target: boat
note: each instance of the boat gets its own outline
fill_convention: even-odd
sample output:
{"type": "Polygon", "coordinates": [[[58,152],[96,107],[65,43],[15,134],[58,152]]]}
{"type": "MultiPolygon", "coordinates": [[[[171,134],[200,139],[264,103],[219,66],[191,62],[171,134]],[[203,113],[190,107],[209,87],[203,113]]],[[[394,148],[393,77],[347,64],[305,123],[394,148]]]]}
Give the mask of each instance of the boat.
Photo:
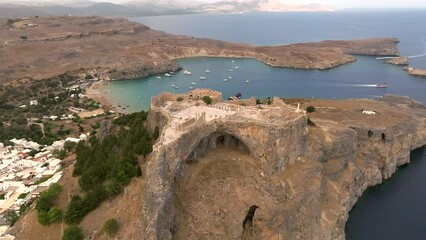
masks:
{"type": "Polygon", "coordinates": [[[239,69],[239,67],[237,66],[235,66],[235,69],[239,69]]]}
{"type": "Polygon", "coordinates": [[[205,80],[207,78],[205,77],[200,77],[200,80],[205,80]]]}
{"type": "Polygon", "coordinates": [[[246,83],[250,83],[250,81],[249,80],[245,80],[246,83]]]}
{"type": "Polygon", "coordinates": [[[168,73],[164,73],[166,74],[163,76],[167,77],[171,77],[172,75],[168,73]]]}
{"type": "Polygon", "coordinates": [[[388,86],[388,84],[386,83],[377,83],[376,86],[378,88],[387,88],[388,86]]]}
{"type": "Polygon", "coordinates": [[[226,78],[221,81],[226,82],[229,80],[226,78]]]}
{"type": "Polygon", "coordinates": [[[196,83],[195,82],[191,82],[191,85],[196,85],[196,83]]]}
{"type": "Polygon", "coordinates": [[[206,72],[204,73],[208,73],[212,72],[208,69],[204,71],[206,72]]]}
{"type": "Polygon", "coordinates": [[[228,79],[232,79],[231,75],[230,77],[229,75],[228,79]]]}
{"type": "Polygon", "coordinates": [[[191,75],[191,72],[187,70],[185,70],[184,69],[183,74],[187,75],[191,75]]]}
{"type": "Polygon", "coordinates": [[[155,78],[160,79],[161,79],[161,76],[158,76],[155,78]]]}
{"type": "Polygon", "coordinates": [[[190,86],[192,87],[189,87],[190,90],[194,89],[194,87],[190,86]]]}
{"type": "Polygon", "coordinates": [[[234,70],[230,69],[228,71],[232,72],[234,70]]]}
{"type": "Polygon", "coordinates": [[[168,74],[175,75],[175,73],[171,71],[172,72],[168,72],[170,73],[168,74]]]}
{"type": "Polygon", "coordinates": [[[175,85],[173,84],[171,84],[171,87],[175,87],[175,85]]]}
{"type": "Polygon", "coordinates": [[[178,86],[174,86],[175,89],[179,89],[179,87],[178,86]]]}
{"type": "Polygon", "coordinates": [[[232,63],[235,63],[234,59],[233,61],[232,59],[232,63]]]}

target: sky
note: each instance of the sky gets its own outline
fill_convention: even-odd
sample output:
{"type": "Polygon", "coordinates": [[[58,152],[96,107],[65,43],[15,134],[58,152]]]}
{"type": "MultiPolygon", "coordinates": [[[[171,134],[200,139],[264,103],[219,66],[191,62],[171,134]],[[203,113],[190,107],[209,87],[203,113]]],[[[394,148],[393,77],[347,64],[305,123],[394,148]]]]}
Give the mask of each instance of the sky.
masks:
{"type": "MultiPolygon", "coordinates": [[[[308,4],[312,3],[321,4],[326,4],[338,8],[426,8],[426,0],[276,0],[282,3],[298,5],[303,4],[308,4]]],[[[186,0],[193,2],[201,2],[205,3],[210,2],[216,2],[219,0],[186,0]]],[[[117,3],[127,2],[130,0],[94,0],[97,1],[107,1],[117,3]]],[[[174,0],[168,0],[172,2],[174,0]]],[[[245,0],[238,0],[241,1],[245,0]]]]}
{"type": "MultiPolygon", "coordinates": [[[[314,3],[319,4],[324,4],[329,5],[335,8],[341,9],[348,8],[426,8],[426,0],[269,0],[272,1],[278,1],[285,4],[290,4],[297,5],[314,3]]],[[[123,3],[133,1],[139,1],[137,0],[90,0],[97,2],[102,2],[123,3]]],[[[216,2],[220,0],[176,0],[179,1],[206,3],[216,2]]],[[[23,0],[26,2],[43,2],[41,1],[55,2],[59,3],[61,0],[23,0]]],[[[0,3],[12,3],[17,0],[0,0],[0,3]]],[[[152,1],[156,2],[159,0],[142,0],[145,1],[152,1]]],[[[173,0],[161,0],[163,1],[176,2],[173,0]]],[[[62,0],[68,2],[73,2],[74,0],[62,0]]],[[[246,1],[244,0],[237,0],[240,1],[246,1]]],[[[80,0],[75,0],[76,1],[82,1],[80,0]]]]}

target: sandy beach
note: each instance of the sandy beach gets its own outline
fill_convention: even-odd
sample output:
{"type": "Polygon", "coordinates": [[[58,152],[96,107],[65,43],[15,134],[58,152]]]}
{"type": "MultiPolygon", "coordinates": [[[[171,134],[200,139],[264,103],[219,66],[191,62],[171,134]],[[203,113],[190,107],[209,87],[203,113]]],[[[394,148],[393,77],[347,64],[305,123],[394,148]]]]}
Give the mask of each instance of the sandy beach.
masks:
{"type": "Polygon", "coordinates": [[[86,96],[100,103],[105,111],[111,111],[111,110],[118,113],[127,113],[120,108],[109,101],[108,100],[104,93],[100,90],[100,87],[107,83],[104,81],[99,81],[92,83],[86,90],[86,96]]]}

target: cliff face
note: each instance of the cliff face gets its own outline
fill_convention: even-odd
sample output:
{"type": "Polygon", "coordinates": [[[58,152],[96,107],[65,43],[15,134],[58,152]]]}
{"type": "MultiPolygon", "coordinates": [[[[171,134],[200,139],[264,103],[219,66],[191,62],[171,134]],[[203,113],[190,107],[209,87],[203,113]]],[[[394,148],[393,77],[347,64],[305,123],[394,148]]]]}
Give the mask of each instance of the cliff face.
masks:
{"type": "MultiPolygon", "coordinates": [[[[185,239],[198,239],[204,237],[211,239],[239,239],[242,231],[241,224],[245,214],[243,209],[253,203],[260,205],[254,224],[257,239],[345,239],[344,228],[350,210],[367,187],[375,185],[390,177],[400,165],[408,163],[411,150],[426,145],[426,109],[420,104],[406,97],[386,96],[382,101],[364,100],[307,100],[301,105],[314,105],[318,110],[308,116],[317,125],[313,127],[307,125],[306,116],[302,113],[294,113],[292,118],[282,119],[278,125],[269,120],[242,118],[238,114],[203,124],[183,134],[175,141],[163,145],[160,139],[147,167],[144,200],[144,209],[142,214],[144,221],[144,239],[171,239],[180,228],[175,223],[175,190],[173,186],[191,167],[187,161],[196,161],[202,155],[216,148],[218,136],[228,136],[248,148],[261,177],[252,177],[241,185],[245,187],[255,186],[254,194],[249,203],[244,196],[228,198],[219,191],[212,194],[212,202],[201,203],[202,207],[214,209],[215,202],[225,198],[231,207],[235,200],[238,205],[245,205],[240,209],[236,210],[230,207],[219,214],[226,221],[226,215],[233,216],[231,222],[225,222],[226,231],[211,222],[193,222],[197,225],[210,227],[195,229],[190,237],[185,235],[185,239]],[[362,114],[362,108],[374,111],[374,115],[362,114]]],[[[244,191],[237,185],[231,192],[244,191]]],[[[283,116],[289,116],[290,112],[282,111],[283,116]]],[[[280,111],[276,107],[270,110],[275,113],[280,111]]],[[[180,214],[185,214],[186,209],[179,209],[180,214]]],[[[212,220],[217,218],[213,215],[206,216],[212,220]]],[[[289,108],[280,103],[282,109],[289,108]]]]}

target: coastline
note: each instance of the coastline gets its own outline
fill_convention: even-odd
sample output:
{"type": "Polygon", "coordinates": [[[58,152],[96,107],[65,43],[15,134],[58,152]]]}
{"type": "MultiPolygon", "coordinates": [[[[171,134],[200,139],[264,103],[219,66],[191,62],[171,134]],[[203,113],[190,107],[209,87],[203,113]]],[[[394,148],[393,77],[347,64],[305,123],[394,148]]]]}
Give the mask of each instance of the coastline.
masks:
{"type": "Polygon", "coordinates": [[[126,114],[127,112],[122,109],[116,105],[115,105],[104,95],[106,94],[102,92],[100,88],[101,86],[106,84],[106,81],[103,80],[92,83],[86,90],[86,93],[87,97],[92,99],[100,103],[105,111],[113,111],[117,113],[119,113],[126,114]]]}

